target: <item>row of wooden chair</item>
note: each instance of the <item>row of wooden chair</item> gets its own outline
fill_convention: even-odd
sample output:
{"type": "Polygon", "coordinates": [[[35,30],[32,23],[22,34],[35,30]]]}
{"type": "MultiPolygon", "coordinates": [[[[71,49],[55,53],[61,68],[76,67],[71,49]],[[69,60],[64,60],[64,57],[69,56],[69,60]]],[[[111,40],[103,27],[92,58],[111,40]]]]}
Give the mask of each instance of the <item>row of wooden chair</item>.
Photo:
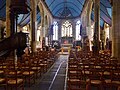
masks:
{"type": "Polygon", "coordinates": [[[95,90],[107,90],[108,88],[112,90],[113,86],[115,88],[119,88],[120,86],[120,65],[116,59],[117,58],[111,58],[108,56],[104,58],[105,57],[102,57],[107,55],[100,56],[102,55],[95,57],[97,56],[92,56],[92,54],[91,52],[85,53],[79,52],[80,55],[79,56],[77,51],[77,55],[75,52],[71,52],[69,57],[68,64],[68,90],[92,90],[93,86],[94,87],[98,88],[95,90]]]}
{"type": "Polygon", "coordinates": [[[24,90],[24,79],[19,76],[22,76],[22,74],[20,74],[20,72],[16,66],[15,65],[12,59],[8,61],[8,59],[6,62],[2,59],[0,63],[0,73],[1,71],[0,76],[0,85],[5,87],[3,88],[6,90],[10,90],[14,88],[16,90],[19,88],[23,88],[21,89],[24,90]]]}
{"type": "Polygon", "coordinates": [[[41,75],[42,74],[46,72],[54,62],[56,58],[56,53],[50,52],[46,52],[42,51],[44,52],[37,51],[37,52],[27,55],[23,55],[19,60],[15,60],[13,57],[9,57],[4,59],[5,58],[0,58],[0,86],[3,86],[3,89],[6,90],[24,90],[24,86],[28,84],[29,87],[33,84],[35,83],[37,77],[38,79],[41,75]]]}

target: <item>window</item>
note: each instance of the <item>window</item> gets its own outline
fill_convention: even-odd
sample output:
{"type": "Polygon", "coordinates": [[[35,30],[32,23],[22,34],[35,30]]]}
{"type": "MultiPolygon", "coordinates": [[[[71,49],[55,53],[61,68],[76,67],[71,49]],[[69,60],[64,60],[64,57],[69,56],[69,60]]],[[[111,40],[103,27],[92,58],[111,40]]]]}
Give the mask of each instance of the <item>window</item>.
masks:
{"type": "Polygon", "coordinates": [[[94,36],[94,22],[91,26],[91,32],[89,36],[90,47],[90,51],[92,51],[93,42],[94,36]]]}
{"type": "Polygon", "coordinates": [[[27,33],[28,33],[28,27],[26,26],[24,26],[22,32],[27,33]]]}
{"type": "Polygon", "coordinates": [[[53,40],[58,40],[58,24],[59,23],[55,22],[53,24],[53,40]]]}
{"type": "Polygon", "coordinates": [[[66,21],[67,22],[63,23],[62,27],[62,31],[61,34],[62,32],[62,37],[72,37],[72,24],[70,22],[66,21]]]}
{"type": "Polygon", "coordinates": [[[105,34],[106,38],[109,38],[109,32],[110,28],[108,24],[106,24],[105,34]]]}
{"type": "Polygon", "coordinates": [[[37,32],[37,41],[40,41],[40,34],[41,26],[39,26],[37,32]]]}
{"type": "Polygon", "coordinates": [[[91,33],[90,37],[91,35],[90,40],[93,41],[94,35],[94,24],[92,24],[91,27],[91,33]]]}
{"type": "Polygon", "coordinates": [[[81,24],[80,20],[78,20],[76,24],[76,40],[81,40],[80,30],[81,24]]]}

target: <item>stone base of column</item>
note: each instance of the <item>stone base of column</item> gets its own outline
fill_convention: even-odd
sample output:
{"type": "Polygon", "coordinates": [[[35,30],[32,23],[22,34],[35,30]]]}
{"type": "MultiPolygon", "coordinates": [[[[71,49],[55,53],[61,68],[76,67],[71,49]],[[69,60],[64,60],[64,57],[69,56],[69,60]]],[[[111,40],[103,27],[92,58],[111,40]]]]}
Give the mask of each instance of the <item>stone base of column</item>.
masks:
{"type": "Polygon", "coordinates": [[[100,55],[99,54],[99,50],[97,46],[92,46],[93,55],[96,56],[100,55]]]}
{"type": "Polygon", "coordinates": [[[112,57],[116,57],[118,60],[119,63],[120,61],[120,46],[119,48],[120,43],[119,42],[117,43],[113,41],[112,46],[112,57]]]}
{"type": "Polygon", "coordinates": [[[32,41],[31,44],[31,50],[32,54],[34,52],[36,52],[36,41],[32,41]]]}

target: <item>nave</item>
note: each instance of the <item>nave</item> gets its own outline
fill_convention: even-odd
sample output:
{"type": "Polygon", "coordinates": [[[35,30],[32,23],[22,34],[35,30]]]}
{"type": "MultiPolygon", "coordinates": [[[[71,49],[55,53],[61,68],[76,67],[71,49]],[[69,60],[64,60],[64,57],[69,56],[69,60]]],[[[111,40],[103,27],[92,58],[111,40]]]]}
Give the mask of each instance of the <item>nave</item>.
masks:
{"type": "Polygon", "coordinates": [[[73,51],[71,50],[69,54],[57,52],[50,51],[52,52],[40,51],[33,54],[23,56],[21,61],[17,61],[17,66],[15,63],[14,64],[12,59],[8,58],[5,61],[1,62],[0,75],[0,90],[120,90],[120,64],[116,58],[110,56],[110,52],[108,51],[101,51],[99,55],[100,56],[96,56],[90,51],[73,51]]]}
{"type": "Polygon", "coordinates": [[[120,90],[120,27],[120,0],[0,0],[0,90],[36,90],[54,90],[58,89],[63,90],[120,90]]]}

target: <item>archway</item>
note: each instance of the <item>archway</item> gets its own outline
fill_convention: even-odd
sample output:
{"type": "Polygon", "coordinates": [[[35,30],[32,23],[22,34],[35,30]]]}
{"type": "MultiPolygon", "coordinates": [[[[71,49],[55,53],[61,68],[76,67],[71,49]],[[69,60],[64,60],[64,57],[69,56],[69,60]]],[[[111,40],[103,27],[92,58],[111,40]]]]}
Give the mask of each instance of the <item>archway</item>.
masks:
{"type": "Polygon", "coordinates": [[[42,48],[42,47],[43,43],[42,45],[43,37],[44,37],[43,34],[44,22],[44,13],[43,6],[40,1],[38,4],[38,6],[40,10],[41,19],[40,28],[41,26],[40,31],[40,48],[42,48]]]}

